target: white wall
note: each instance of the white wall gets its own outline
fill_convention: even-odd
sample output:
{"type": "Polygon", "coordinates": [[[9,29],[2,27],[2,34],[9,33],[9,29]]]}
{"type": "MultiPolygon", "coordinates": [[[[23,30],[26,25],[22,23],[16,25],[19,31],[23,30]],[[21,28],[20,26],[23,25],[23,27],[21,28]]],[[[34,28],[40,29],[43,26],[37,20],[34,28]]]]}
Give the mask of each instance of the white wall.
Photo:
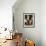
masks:
{"type": "Polygon", "coordinates": [[[42,0],[41,3],[41,34],[42,42],[42,46],[46,46],[46,0],[42,0]]]}
{"type": "MultiPolygon", "coordinates": [[[[17,32],[22,32],[24,36],[24,38],[25,38],[29,39],[34,40],[34,41],[36,45],[37,46],[41,46],[41,29],[39,28],[41,28],[40,24],[40,20],[41,10],[41,1],[39,0],[22,0],[23,1],[20,3],[18,4],[19,3],[15,3],[15,5],[13,7],[14,16],[15,22],[15,28],[19,31],[17,32]],[[23,13],[35,13],[35,27],[33,28],[24,28],[23,25],[23,13]],[[17,8],[16,6],[17,5],[17,8]]],[[[20,1],[18,2],[22,1],[21,0],[20,1]]]]}
{"type": "MultiPolygon", "coordinates": [[[[13,10],[15,17],[15,27],[18,31],[23,32],[24,36],[30,39],[30,38],[35,40],[37,45],[38,46],[46,46],[46,0],[41,0],[41,3],[40,0],[32,0],[34,1],[30,0],[24,0],[26,1],[22,1],[21,3],[15,3],[14,7],[13,5],[13,10]],[[35,18],[35,28],[24,28],[23,25],[23,12],[35,12],[36,13],[35,18]],[[43,45],[38,45],[41,44],[43,45]],[[28,8],[27,6],[28,4],[28,8]],[[28,37],[27,35],[28,33],[28,37]],[[30,3],[30,1],[31,1],[31,2],[30,3]],[[27,4],[27,2],[28,2],[28,3],[27,4]],[[35,2],[36,2],[36,3],[35,4],[35,2]],[[30,7],[30,5],[31,5],[31,6],[30,7]],[[41,11],[41,12],[40,13],[40,11],[41,11]],[[17,20],[17,21],[16,22],[16,20],[17,20]],[[38,35],[37,36],[37,34],[38,34],[38,35]],[[41,35],[41,36],[40,37],[40,35],[41,35]],[[41,42],[41,43],[40,44],[40,42],[41,42]]],[[[19,0],[18,2],[20,2],[19,0]]]]}
{"type": "Polygon", "coordinates": [[[12,8],[13,4],[17,1],[15,0],[0,0],[0,27],[6,27],[10,29],[12,28],[12,8]]]}

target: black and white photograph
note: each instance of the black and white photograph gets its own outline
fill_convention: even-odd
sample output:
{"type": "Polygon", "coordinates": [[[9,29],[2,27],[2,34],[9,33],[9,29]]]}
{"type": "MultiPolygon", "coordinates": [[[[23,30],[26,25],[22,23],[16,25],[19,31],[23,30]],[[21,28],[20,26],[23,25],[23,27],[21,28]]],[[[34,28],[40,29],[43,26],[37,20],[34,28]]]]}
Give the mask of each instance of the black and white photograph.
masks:
{"type": "Polygon", "coordinates": [[[24,27],[34,27],[35,25],[35,13],[24,13],[24,27]]]}

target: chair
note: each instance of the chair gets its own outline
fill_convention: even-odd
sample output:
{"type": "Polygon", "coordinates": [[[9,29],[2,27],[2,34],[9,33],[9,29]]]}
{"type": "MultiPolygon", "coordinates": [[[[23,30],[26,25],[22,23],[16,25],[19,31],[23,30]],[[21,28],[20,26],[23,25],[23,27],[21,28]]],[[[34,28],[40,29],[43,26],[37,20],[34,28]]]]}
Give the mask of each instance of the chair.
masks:
{"type": "Polygon", "coordinates": [[[25,42],[25,46],[35,46],[35,43],[31,40],[26,40],[25,42]]]}
{"type": "Polygon", "coordinates": [[[22,46],[22,33],[15,33],[15,38],[16,46],[22,46]]]}

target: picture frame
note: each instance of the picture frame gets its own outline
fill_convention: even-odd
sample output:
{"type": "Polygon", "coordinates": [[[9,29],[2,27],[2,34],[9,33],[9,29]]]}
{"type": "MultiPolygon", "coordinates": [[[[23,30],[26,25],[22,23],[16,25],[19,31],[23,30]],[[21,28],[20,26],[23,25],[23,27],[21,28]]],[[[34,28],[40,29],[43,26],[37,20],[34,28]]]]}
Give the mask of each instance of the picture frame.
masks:
{"type": "Polygon", "coordinates": [[[35,26],[35,13],[23,13],[23,26],[27,28],[34,28],[35,26]]]}

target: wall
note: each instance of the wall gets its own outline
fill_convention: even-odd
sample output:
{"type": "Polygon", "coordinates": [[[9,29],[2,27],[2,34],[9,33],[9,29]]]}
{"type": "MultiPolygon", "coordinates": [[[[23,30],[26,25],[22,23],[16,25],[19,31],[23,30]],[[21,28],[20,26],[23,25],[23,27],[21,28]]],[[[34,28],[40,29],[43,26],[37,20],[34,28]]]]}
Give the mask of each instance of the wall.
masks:
{"type": "Polygon", "coordinates": [[[40,21],[41,25],[41,37],[42,39],[41,38],[42,42],[42,46],[46,46],[46,0],[43,1],[43,0],[41,2],[41,23],[40,21]]]}
{"type": "Polygon", "coordinates": [[[8,29],[12,29],[12,8],[13,4],[17,1],[15,0],[0,0],[0,27],[7,27],[8,29]]]}
{"type": "MultiPolygon", "coordinates": [[[[19,3],[16,2],[14,6],[13,7],[13,11],[15,23],[14,21],[15,25],[15,28],[19,31],[17,32],[22,32],[23,34],[24,39],[27,39],[25,38],[33,40],[35,42],[36,46],[41,46],[41,29],[39,28],[41,28],[40,24],[40,20],[41,10],[41,1],[39,0],[23,0],[21,1],[23,2],[19,3]],[[23,13],[35,13],[35,27],[33,28],[24,28],[23,25],[23,13]],[[17,6],[16,7],[16,5],[17,5],[17,6]]],[[[22,0],[19,1],[17,2],[19,2],[22,0]]]]}
{"type": "Polygon", "coordinates": [[[1,35],[0,33],[0,38],[5,38],[5,36],[10,35],[9,31],[5,32],[4,29],[2,29],[5,27],[9,29],[10,31],[12,28],[12,14],[13,16],[12,11],[12,7],[16,1],[17,0],[0,0],[0,31],[1,35]],[[3,28],[1,28],[2,26],[3,28]],[[4,33],[1,33],[2,32],[4,33]]]}

